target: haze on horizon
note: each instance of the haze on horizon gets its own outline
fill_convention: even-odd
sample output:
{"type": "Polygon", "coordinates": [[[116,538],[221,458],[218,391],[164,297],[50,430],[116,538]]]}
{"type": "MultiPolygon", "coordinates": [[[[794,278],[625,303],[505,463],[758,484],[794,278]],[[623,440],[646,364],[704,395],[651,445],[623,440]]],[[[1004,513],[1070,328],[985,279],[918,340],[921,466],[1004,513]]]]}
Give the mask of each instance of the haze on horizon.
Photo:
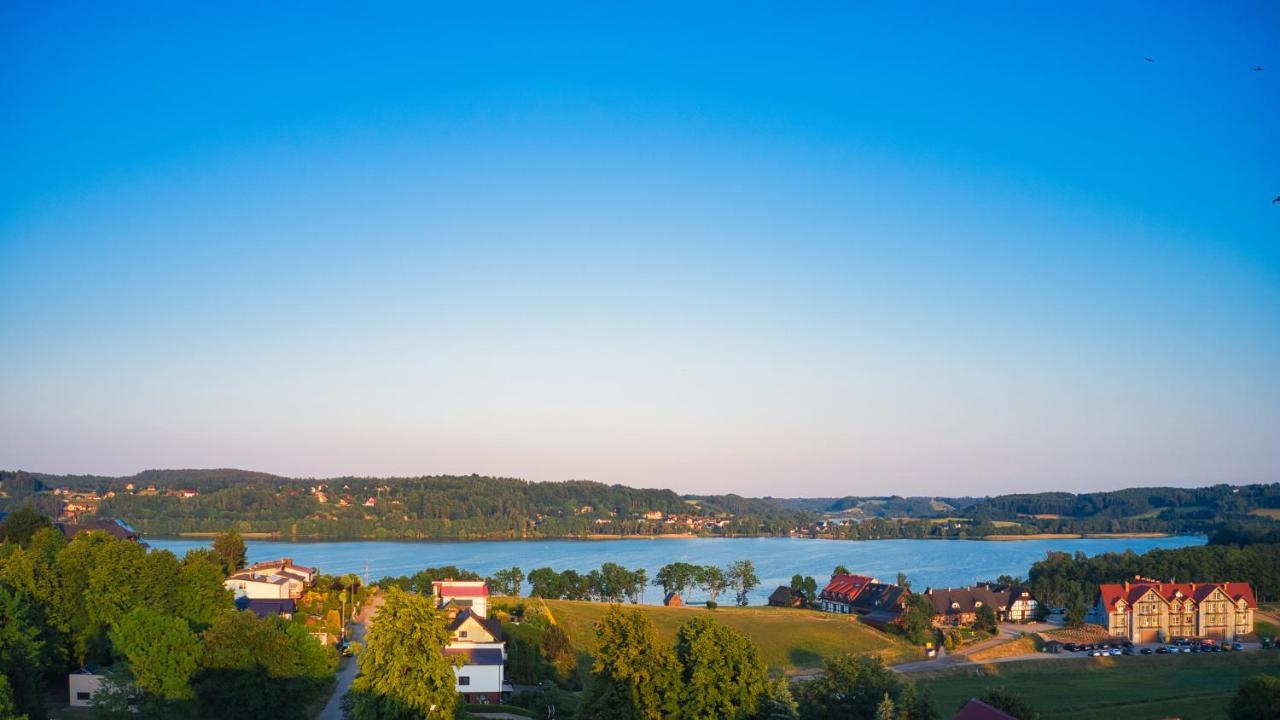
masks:
{"type": "Polygon", "coordinates": [[[795,6],[741,2],[715,8],[508,4],[476,9],[123,5],[74,7],[22,1],[0,7],[0,468],[126,475],[148,468],[236,467],[294,476],[484,474],[758,495],[972,494],[1280,481],[1280,206],[1270,202],[1280,191],[1280,7],[1273,3],[1026,6],[795,6]]]}

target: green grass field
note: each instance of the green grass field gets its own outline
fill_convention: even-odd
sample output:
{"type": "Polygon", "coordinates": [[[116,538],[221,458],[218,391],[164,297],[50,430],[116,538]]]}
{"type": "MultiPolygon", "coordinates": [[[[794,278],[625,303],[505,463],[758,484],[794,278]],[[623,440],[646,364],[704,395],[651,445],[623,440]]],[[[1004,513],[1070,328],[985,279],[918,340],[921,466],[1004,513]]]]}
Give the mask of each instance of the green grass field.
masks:
{"type": "Polygon", "coordinates": [[[1280,652],[1259,651],[1244,653],[1219,653],[1208,655],[1150,656],[1058,659],[991,664],[980,667],[965,667],[912,676],[918,683],[929,687],[935,695],[938,711],[947,718],[967,699],[981,694],[986,687],[1001,684],[1024,698],[1040,712],[1042,720],[1104,720],[1114,718],[1133,720],[1178,717],[1187,720],[1226,719],[1226,707],[1240,682],[1257,673],[1280,674],[1280,652]]]}
{"type": "MultiPolygon", "coordinates": [[[[895,638],[859,623],[850,616],[795,609],[759,607],[746,608],[722,607],[713,611],[695,607],[671,608],[657,606],[627,605],[642,610],[653,620],[663,638],[670,641],[681,623],[697,615],[707,615],[728,626],[750,635],[759,648],[763,658],[770,667],[789,673],[821,666],[823,659],[847,652],[876,653],[890,663],[922,659],[921,651],[895,638]]],[[[593,623],[604,614],[609,605],[601,603],[558,600],[547,600],[546,604],[557,623],[565,628],[576,645],[589,651],[594,648],[595,638],[593,623]]]]}

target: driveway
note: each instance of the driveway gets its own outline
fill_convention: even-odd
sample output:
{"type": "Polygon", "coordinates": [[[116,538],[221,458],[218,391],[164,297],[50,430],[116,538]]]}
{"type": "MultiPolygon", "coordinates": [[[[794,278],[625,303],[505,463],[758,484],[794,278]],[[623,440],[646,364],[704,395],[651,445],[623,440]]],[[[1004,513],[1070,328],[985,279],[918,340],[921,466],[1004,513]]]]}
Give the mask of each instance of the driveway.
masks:
{"type": "MultiPolygon", "coordinates": [[[[358,670],[357,657],[351,657],[342,659],[342,664],[337,673],[337,683],[333,694],[324,708],[318,716],[318,720],[343,720],[341,705],[342,698],[347,693],[358,670]]],[[[363,643],[367,626],[373,619],[383,600],[382,594],[371,598],[358,618],[359,622],[352,628],[350,640],[363,643]]]]}

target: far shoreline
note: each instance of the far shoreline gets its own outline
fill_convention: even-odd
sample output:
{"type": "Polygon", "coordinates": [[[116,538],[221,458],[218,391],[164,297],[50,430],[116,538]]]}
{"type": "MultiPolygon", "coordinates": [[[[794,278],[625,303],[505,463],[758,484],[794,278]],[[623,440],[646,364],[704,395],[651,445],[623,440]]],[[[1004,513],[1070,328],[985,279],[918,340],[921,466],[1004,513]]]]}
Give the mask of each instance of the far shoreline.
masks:
{"type": "MultiPolygon", "coordinates": [[[[1180,534],[1153,532],[1103,533],[1051,533],[996,535],[976,537],[931,537],[919,538],[899,537],[856,539],[825,537],[774,535],[724,535],[714,536],[672,533],[649,535],[623,535],[603,534],[524,537],[495,536],[491,537],[380,538],[374,537],[334,537],[315,535],[289,535],[267,532],[238,532],[243,539],[267,542],[317,543],[324,542],[394,542],[401,543],[512,542],[573,541],[585,542],[619,540],[710,540],[766,538],[804,540],[826,540],[836,542],[873,542],[895,540],[934,541],[976,541],[1009,542],[1032,540],[1142,539],[1176,537],[1205,537],[1201,532],[1180,534]]],[[[222,533],[210,531],[192,532],[169,535],[143,535],[143,539],[172,540],[190,540],[211,539],[222,533]]]]}

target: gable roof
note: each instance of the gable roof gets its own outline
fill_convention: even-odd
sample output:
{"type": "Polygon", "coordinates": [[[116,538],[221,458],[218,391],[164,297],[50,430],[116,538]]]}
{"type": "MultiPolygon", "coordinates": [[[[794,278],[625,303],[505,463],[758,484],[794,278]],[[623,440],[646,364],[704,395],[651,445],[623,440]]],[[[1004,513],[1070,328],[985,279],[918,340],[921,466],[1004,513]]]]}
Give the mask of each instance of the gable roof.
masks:
{"type": "Polygon", "coordinates": [[[795,595],[794,591],[790,587],[786,586],[780,585],[771,593],[768,599],[769,602],[774,602],[789,603],[795,595]]]}
{"type": "Polygon", "coordinates": [[[819,597],[844,602],[852,602],[868,584],[874,582],[875,578],[853,574],[842,574],[833,576],[827,586],[820,592],[819,597]]]}
{"type": "Polygon", "coordinates": [[[291,578],[274,574],[261,574],[250,571],[241,571],[229,576],[228,580],[244,582],[254,582],[278,585],[290,583],[291,578]]]}
{"type": "Polygon", "coordinates": [[[1208,583],[1177,583],[1143,579],[1130,582],[1099,584],[1099,603],[1108,610],[1117,610],[1121,601],[1127,606],[1131,606],[1138,602],[1151,591],[1167,604],[1177,599],[1189,599],[1198,604],[1220,589],[1234,602],[1244,599],[1248,607],[1257,608],[1256,598],[1250,585],[1242,582],[1208,583]]]}
{"type": "Polygon", "coordinates": [[[502,633],[501,622],[496,618],[489,619],[479,615],[472,609],[468,607],[461,610],[445,628],[451,633],[456,632],[469,619],[474,620],[491,635],[496,643],[502,641],[502,633]]]}
{"type": "Polygon", "coordinates": [[[978,699],[974,698],[969,700],[951,720],[1017,720],[1017,718],[978,699]]]}
{"type": "Polygon", "coordinates": [[[908,590],[901,586],[882,583],[869,583],[852,603],[854,608],[866,612],[872,612],[878,610],[895,610],[900,609],[908,590]]]}

